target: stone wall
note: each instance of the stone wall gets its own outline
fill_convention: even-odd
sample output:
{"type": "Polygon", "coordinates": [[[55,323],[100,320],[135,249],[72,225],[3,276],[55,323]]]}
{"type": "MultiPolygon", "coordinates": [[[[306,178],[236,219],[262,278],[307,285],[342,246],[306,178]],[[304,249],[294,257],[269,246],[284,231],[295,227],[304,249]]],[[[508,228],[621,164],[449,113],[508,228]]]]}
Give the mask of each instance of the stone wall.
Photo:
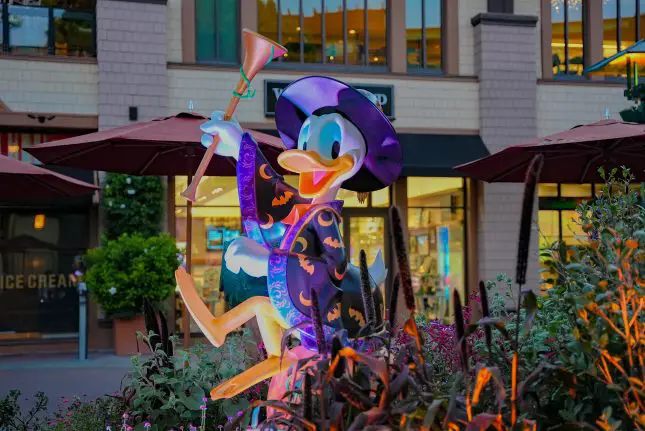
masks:
{"type": "Polygon", "coordinates": [[[0,58],[0,98],[12,111],[64,113],[73,114],[97,114],[98,82],[97,66],[94,62],[76,63],[53,61],[29,60],[8,58],[4,59],[0,58]]]}
{"type": "Polygon", "coordinates": [[[99,79],[98,84],[98,103],[99,125],[101,129],[127,124],[129,120],[129,106],[138,107],[138,120],[144,120],[166,115],[167,85],[167,62],[168,56],[166,31],[167,23],[167,5],[108,0],[97,0],[97,54],[99,79]]]}

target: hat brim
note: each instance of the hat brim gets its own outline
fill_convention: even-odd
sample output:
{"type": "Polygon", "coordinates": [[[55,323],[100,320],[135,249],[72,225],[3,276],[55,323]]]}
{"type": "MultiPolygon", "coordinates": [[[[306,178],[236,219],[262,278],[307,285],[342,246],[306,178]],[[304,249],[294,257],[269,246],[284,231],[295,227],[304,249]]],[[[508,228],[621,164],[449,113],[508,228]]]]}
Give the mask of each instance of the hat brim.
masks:
{"type": "Polygon", "coordinates": [[[355,88],[333,78],[318,76],[311,76],[297,80],[285,88],[276,103],[276,126],[285,145],[288,149],[296,147],[300,130],[306,118],[323,108],[333,108],[356,126],[365,139],[367,152],[359,172],[342,184],[344,189],[360,192],[375,191],[391,185],[400,175],[402,167],[402,151],[396,132],[391,123],[381,110],[355,88]]]}

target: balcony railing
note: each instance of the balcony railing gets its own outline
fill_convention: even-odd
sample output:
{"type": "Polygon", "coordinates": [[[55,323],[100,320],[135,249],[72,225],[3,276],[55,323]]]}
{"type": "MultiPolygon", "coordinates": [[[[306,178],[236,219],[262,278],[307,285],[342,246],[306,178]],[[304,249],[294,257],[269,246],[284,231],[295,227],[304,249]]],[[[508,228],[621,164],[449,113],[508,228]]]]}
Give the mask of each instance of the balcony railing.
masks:
{"type": "Polygon", "coordinates": [[[35,6],[4,3],[0,4],[0,42],[3,53],[31,55],[46,55],[84,57],[96,57],[96,23],[94,11],[79,10],[56,7],[35,6]]]}

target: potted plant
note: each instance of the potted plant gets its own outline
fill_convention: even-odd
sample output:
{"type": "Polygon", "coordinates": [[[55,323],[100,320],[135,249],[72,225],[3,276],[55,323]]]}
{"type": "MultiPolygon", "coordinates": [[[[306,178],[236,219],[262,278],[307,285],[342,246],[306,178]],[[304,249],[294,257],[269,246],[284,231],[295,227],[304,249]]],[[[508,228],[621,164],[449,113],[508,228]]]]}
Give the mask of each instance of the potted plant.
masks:
{"type": "Polygon", "coordinates": [[[174,272],[178,265],[177,257],[178,251],[173,238],[166,234],[148,237],[124,234],[117,239],[105,241],[104,246],[89,251],[87,257],[88,270],[85,280],[90,293],[108,316],[114,318],[114,343],[117,356],[136,354],[138,349],[136,335],[137,331],[145,332],[145,328],[142,310],[144,299],[154,303],[159,303],[167,299],[173,292],[176,286],[174,272]]]}

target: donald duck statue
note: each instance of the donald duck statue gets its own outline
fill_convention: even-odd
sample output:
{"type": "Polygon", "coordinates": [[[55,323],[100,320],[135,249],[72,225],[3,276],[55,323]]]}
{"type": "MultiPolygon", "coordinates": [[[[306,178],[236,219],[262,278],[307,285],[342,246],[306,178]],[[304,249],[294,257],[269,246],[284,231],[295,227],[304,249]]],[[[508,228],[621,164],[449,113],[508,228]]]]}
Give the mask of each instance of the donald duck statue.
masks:
{"type": "MultiPolygon", "coordinates": [[[[311,322],[312,293],[317,297],[327,342],[335,332],[344,331],[349,338],[355,337],[366,322],[360,286],[360,270],[349,262],[340,229],[343,202],[335,198],[340,188],[362,193],[379,190],[392,184],[400,174],[402,163],[401,148],[395,131],[373,94],[328,77],[310,76],[294,82],[283,91],[276,104],[276,126],[286,149],[277,159],[281,167],[299,175],[299,187],[291,187],[269,164],[250,134],[244,132],[236,120],[225,121],[223,112],[213,112],[211,120],[202,125],[202,146],[211,146],[215,137],[220,138],[215,154],[236,159],[239,200],[245,235],[234,240],[224,252],[223,273],[246,276],[263,284],[262,294],[245,300],[221,316],[214,317],[203,303],[189,274],[180,268],[176,274],[181,294],[190,313],[211,343],[221,347],[228,334],[255,317],[268,355],[267,359],[214,389],[211,393],[212,399],[229,398],[262,381],[285,371],[294,362],[287,353],[281,361],[281,341],[285,330],[296,327],[302,348],[315,352],[317,346],[311,322]]],[[[386,269],[379,254],[369,271],[377,318],[383,320],[384,301],[380,286],[386,278],[386,269]]],[[[235,277],[230,277],[222,283],[224,292],[235,290],[235,277]]]]}

